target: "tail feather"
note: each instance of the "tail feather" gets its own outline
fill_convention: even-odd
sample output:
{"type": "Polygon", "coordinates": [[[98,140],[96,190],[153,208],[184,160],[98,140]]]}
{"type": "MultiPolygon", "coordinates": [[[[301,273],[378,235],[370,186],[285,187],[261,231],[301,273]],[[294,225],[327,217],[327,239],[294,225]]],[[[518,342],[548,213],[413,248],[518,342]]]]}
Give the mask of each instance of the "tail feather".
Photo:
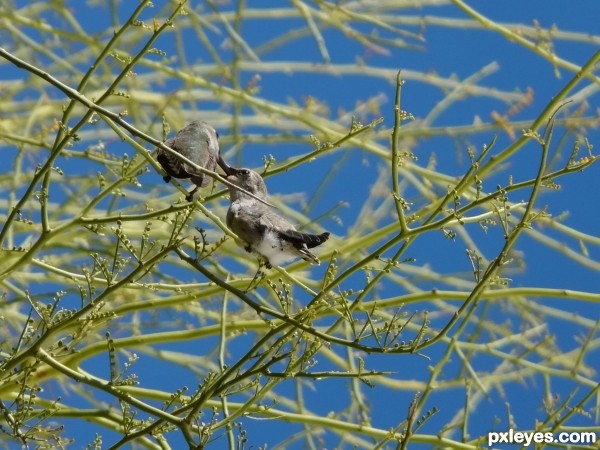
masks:
{"type": "Polygon", "coordinates": [[[320,260],[314,255],[307,250],[302,248],[298,249],[298,250],[302,259],[316,265],[320,265],[320,260]]]}
{"type": "Polygon", "coordinates": [[[308,248],[313,248],[325,242],[329,238],[330,234],[329,232],[325,232],[319,235],[304,233],[294,230],[287,230],[283,231],[278,231],[278,233],[283,240],[290,242],[295,245],[300,245],[304,244],[308,248]]]}
{"type": "Polygon", "coordinates": [[[307,234],[307,237],[309,237],[309,240],[305,242],[308,248],[313,248],[327,241],[330,235],[329,231],[324,233],[317,235],[307,234]]]}

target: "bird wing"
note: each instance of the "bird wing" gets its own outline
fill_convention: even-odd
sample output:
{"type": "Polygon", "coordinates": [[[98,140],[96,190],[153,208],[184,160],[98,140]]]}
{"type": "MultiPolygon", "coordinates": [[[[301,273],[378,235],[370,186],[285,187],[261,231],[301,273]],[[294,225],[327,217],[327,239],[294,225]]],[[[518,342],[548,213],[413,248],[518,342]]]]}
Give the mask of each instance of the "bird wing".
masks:
{"type": "MultiPolygon", "coordinates": [[[[192,122],[178,133],[174,139],[174,148],[185,156],[199,166],[211,171],[215,171],[219,154],[218,142],[205,134],[196,122],[192,122]]],[[[210,177],[194,167],[184,162],[182,162],[183,167],[190,177],[192,182],[198,186],[205,187],[210,183],[211,179],[210,177]]]]}
{"type": "MultiPolygon", "coordinates": [[[[188,174],[183,166],[182,161],[175,155],[169,152],[159,148],[157,159],[165,171],[170,175],[176,178],[189,178],[189,174],[188,174]]],[[[165,140],[164,145],[177,151],[178,151],[174,144],[174,139],[170,139],[166,141],[165,140]]]]}
{"type": "Polygon", "coordinates": [[[283,217],[268,209],[264,205],[257,203],[260,213],[259,222],[260,226],[266,229],[277,231],[284,230],[288,230],[295,231],[295,226],[283,217]]]}

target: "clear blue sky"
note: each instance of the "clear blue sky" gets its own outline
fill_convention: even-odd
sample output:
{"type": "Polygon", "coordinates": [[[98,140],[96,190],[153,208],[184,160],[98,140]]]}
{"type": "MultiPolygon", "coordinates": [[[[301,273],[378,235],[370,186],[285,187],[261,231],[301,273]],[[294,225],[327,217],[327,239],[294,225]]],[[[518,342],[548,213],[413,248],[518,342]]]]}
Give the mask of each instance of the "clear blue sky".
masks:
{"type": "MultiPolygon", "coordinates": [[[[327,103],[333,117],[342,109],[351,113],[359,101],[380,95],[379,112],[370,115],[371,120],[380,115],[385,119],[379,129],[391,129],[393,122],[394,77],[397,70],[435,73],[443,77],[467,78],[491,63],[498,63],[497,71],[480,81],[480,85],[524,92],[531,87],[534,100],[515,117],[522,120],[532,120],[574,74],[564,69],[555,70],[548,62],[491,31],[467,28],[459,30],[438,25],[428,25],[424,32],[425,42],[409,41],[422,47],[417,49],[392,49],[388,55],[373,54],[330,29],[324,34],[333,63],[351,63],[362,57],[367,64],[389,71],[388,79],[366,79],[360,75],[323,77],[302,73],[260,73],[260,97],[283,102],[292,99],[300,104],[309,95],[327,103]]],[[[508,0],[500,2],[468,2],[492,20],[531,26],[535,19],[545,29],[554,25],[561,31],[599,34],[600,3],[592,0],[565,3],[559,0],[508,0]]],[[[364,152],[347,148],[348,160],[331,181],[329,187],[310,213],[316,218],[342,201],[350,206],[339,210],[342,224],[328,218],[319,223],[338,237],[345,236],[381,166],[381,160],[364,152]]],[[[514,277],[512,286],[538,286],[594,291],[600,288],[598,272],[562,258],[559,254],[526,237],[517,246],[527,257],[527,269],[514,277]]],[[[569,212],[565,224],[598,236],[600,193],[598,186],[599,169],[597,165],[581,175],[560,180],[561,190],[543,193],[538,205],[550,204],[549,212],[556,216],[569,212]]],[[[509,398],[517,426],[524,430],[534,426],[532,418],[539,413],[539,400],[544,393],[540,379],[512,384],[504,399],[496,390],[480,406],[481,413],[470,424],[473,436],[493,428],[503,430],[507,427],[505,403],[509,398]]],[[[304,191],[309,199],[318,187],[320,178],[334,168],[342,153],[337,152],[314,163],[267,179],[271,194],[289,195],[304,191]]],[[[470,268],[464,254],[464,247],[442,238],[441,233],[413,247],[411,257],[439,272],[468,272],[470,268]]],[[[411,149],[418,157],[417,165],[424,166],[435,154],[440,171],[459,177],[467,168],[466,155],[445,135],[417,140],[411,149]]],[[[492,111],[504,113],[508,107],[496,99],[470,97],[457,102],[433,122],[434,127],[469,125],[479,118],[487,122],[492,111]]],[[[383,428],[392,428],[403,419],[413,392],[393,393],[379,386],[369,392],[374,424],[383,428]]],[[[232,160],[250,167],[260,167],[264,155],[273,154],[279,162],[308,151],[308,139],[299,145],[275,146],[254,143],[250,140],[237,151],[225,153],[232,160]]],[[[425,118],[446,93],[416,79],[407,79],[402,95],[402,106],[419,120],[425,118]]],[[[425,379],[430,362],[425,358],[403,355],[398,357],[369,356],[367,360],[371,368],[394,371],[398,379],[425,379]]],[[[246,423],[251,444],[256,448],[266,442],[272,448],[297,428],[278,422],[256,420],[246,423]]],[[[323,62],[314,40],[310,36],[263,56],[265,61],[323,62]]],[[[316,390],[307,394],[306,403],[325,414],[335,405],[344,386],[337,381],[325,380],[315,384],[316,390]]],[[[432,395],[430,402],[442,410],[438,416],[427,423],[426,432],[434,433],[455,414],[464,400],[464,392],[458,389],[443,397],[432,395]]],[[[110,22],[104,8],[92,7],[83,2],[71,2],[72,9],[82,26],[92,34],[105,29],[110,22]]],[[[284,29],[301,26],[301,19],[267,28],[250,19],[244,24],[243,37],[250,46],[256,47],[284,29]]],[[[583,64],[599,48],[597,39],[594,45],[567,40],[554,40],[558,56],[577,64],[583,64]]],[[[144,381],[154,388],[173,389],[170,368],[156,367],[156,360],[148,359],[136,363],[136,372],[142,373],[144,381]]],[[[539,154],[531,150],[516,157],[511,172],[516,180],[534,177],[539,154]]],[[[414,17],[467,17],[453,5],[404,10],[403,14],[414,17]]],[[[210,56],[193,34],[184,44],[190,61],[210,61],[210,56]]],[[[598,305],[573,301],[573,310],[594,320],[598,320],[598,305]]],[[[471,136],[463,142],[479,148],[492,140],[496,132],[486,131],[471,136]]],[[[564,327],[558,337],[560,348],[577,348],[572,328],[564,327]]],[[[167,34],[155,45],[171,54],[175,53],[173,40],[167,34]]],[[[22,76],[22,71],[2,65],[0,80],[22,76]]],[[[87,443],[96,430],[83,426],[80,432],[69,432],[87,443]]],[[[198,383],[191,373],[180,371],[177,385],[198,383]]],[[[565,398],[574,386],[566,379],[563,385],[554,385],[553,389],[565,398]]],[[[168,4],[162,0],[155,0],[155,8],[145,12],[146,21],[168,4]]],[[[119,2],[120,18],[128,16],[135,2],[119,2]]],[[[599,93],[593,92],[587,99],[591,111],[598,111],[599,93]]],[[[154,172],[143,177],[144,184],[162,184],[162,179],[154,172]]],[[[586,134],[597,150],[600,143],[600,133],[597,129],[586,134]]],[[[511,143],[511,137],[500,131],[496,145],[500,148],[511,143]]],[[[248,8],[264,8],[281,3],[250,1],[248,8]]],[[[440,357],[443,348],[431,347],[426,354],[434,361],[440,357]]],[[[223,37],[208,30],[209,39],[218,47],[223,37]]],[[[250,135],[271,132],[249,127],[241,131],[250,135]]],[[[126,145],[113,140],[111,151],[120,152],[126,145]]],[[[225,143],[230,130],[224,123],[219,131],[225,143]]],[[[548,299],[547,304],[565,309],[560,300],[548,299]]],[[[572,424],[590,425],[587,418],[575,418],[572,424]]],[[[550,325],[555,333],[562,326],[561,321],[550,325]]],[[[249,81],[256,73],[248,70],[243,76],[249,81]]],[[[590,248],[591,254],[598,260],[598,248],[590,248]]],[[[322,360],[318,370],[327,370],[327,362],[322,360]]],[[[316,133],[296,131],[302,138],[316,133]]],[[[212,448],[226,448],[223,439],[212,448]]],[[[106,367],[106,361],[96,360],[100,367],[106,367]]],[[[422,289],[436,288],[424,282],[422,289]]],[[[105,443],[110,444],[110,433],[106,433],[105,443]]],[[[371,28],[363,24],[358,26],[362,31],[371,28]]],[[[490,182],[485,190],[495,189],[490,182]]],[[[173,88],[167,82],[165,92],[173,88]]],[[[235,7],[226,3],[224,10],[235,7]]],[[[228,59],[226,48],[222,57],[228,59]]]]}

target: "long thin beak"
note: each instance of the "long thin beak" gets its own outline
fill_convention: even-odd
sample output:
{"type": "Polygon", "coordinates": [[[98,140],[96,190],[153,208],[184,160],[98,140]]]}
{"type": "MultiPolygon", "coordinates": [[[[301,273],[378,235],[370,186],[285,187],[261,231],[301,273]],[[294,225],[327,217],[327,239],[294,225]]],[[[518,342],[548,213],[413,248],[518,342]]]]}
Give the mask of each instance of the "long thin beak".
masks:
{"type": "Polygon", "coordinates": [[[234,174],[234,169],[225,163],[220,154],[217,161],[217,162],[219,166],[223,169],[224,173],[228,176],[234,174]]]}

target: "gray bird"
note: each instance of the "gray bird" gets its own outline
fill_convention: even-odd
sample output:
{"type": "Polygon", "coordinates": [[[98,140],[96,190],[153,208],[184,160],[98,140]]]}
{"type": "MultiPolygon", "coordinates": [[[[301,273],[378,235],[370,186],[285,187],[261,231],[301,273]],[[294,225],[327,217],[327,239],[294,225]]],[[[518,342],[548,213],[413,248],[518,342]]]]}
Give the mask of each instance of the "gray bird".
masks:
{"type": "MultiPolygon", "coordinates": [[[[193,121],[188,124],[172,138],[165,141],[164,144],[198,165],[214,172],[218,163],[227,175],[230,168],[223,160],[219,152],[218,134],[212,126],[203,121],[193,121]]],[[[197,186],[185,196],[189,202],[192,198],[194,193],[201,187],[206,187],[210,181],[210,177],[191,166],[167,151],[160,148],[158,150],[157,159],[168,175],[164,177],[165,182],[169,182],[172,177],[182,179],[188,179],[197,186]]]]}
{"type": "Polygon", "coordinates": [[[318,235],[299,232],[289,221],[280,216],[267,206],[236,188],[239,187],[266,201],[267,197],[267,191],[264,181],[260,175],[252,170],[229,168],[230,172],[226,179],[237,187],[229,186],[231,204],[227,212],[226,223],[246,244],[244,248],[249,252],[254,251],[266,259],[267,267],[274,265],[280,265],[293,259],[299,257],[313,264],[320,264],[319,259],[308,250],[323,243],[329,238],[330,233],[326,232],[318,235]]]}

